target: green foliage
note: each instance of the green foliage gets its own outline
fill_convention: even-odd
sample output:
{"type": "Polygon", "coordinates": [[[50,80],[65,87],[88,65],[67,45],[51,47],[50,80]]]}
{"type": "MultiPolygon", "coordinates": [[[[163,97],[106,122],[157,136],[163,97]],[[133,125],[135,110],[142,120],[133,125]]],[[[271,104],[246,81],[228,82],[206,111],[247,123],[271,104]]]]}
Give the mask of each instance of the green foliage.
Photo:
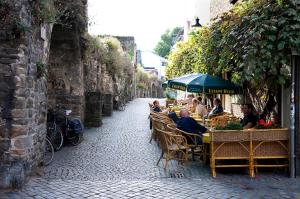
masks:
{"type": "Polygon", "coordinates": [[[210,74],[220,75],[225,72],[229,74],[229,78],[234,82],[241,85],[246,85],[250,89],[257,91],[269,90],[273,92],[277,90],[279,85],[286,85],[288,80],[290,71],[290,62],[291,48],[300,49],[300,6],[297,7],[295,1],[289,0],[280,1],[276,0],[251,0],[249,1],[241,1],[234,6],[233,9],[225,13],[218,18],[208,27],[204,27],[198,32],[192,34],[187,42],[179,44],[169,58],[170,63],[167,69],[167,77],[169,78],[192,72],[199,72],[206,71],[210,74]],[[196,42],[192,45],[193,40],[196,42]]]}
{"type": "Polygon", "coordinates": [[[175,28],[171,30],[167,30],[161,37],[161,39],[156,46],[154,50],[159,56],[167,58],[170,52],[172,47],[174,44],[176,38],[178,34],[178,33],[183,29],[179,27],[175,27],[175,28]]]}
{"type": "Polygon", "coordinates": [[[93,37],[89,35],[86,35],[87,44],[85,46],[86,50],[86,58],[85,56],[86,62],[90,57],[88,56],[92,56],[94,52],[95,53],[97,54],[98,61],[102,64],[106,65],[106,69],[112,77],[116,76],[120,78],[130,77],[134,76],[133,75],[134,68],[132,63],[128,56],[123,50],[121,44],[116,38],[112,37],[93,37]]]}
{"type": "Polygon", "coordinates": [[[233,122],[229,122],[226,126],[216,125],[215,129],[218,130],[243,130],[243,128],[241,124],[239,123],[233,122]]]}
{"type": "Polygon", "coordinates": [[[158,81],[157,77],[148,73],[149,72],[144,72],[142,68],[142,67],[138,66],[140,67],[137,68],[136,75],[137,88],[142,89],[150,89],[152,85],[153,82],[158,81]]]}
{"type": "Polygon", "coordinates": [[[191,73],[198,72],[204,73],[207,72],[205,65],[202,63],[201,56],[203,52],[203,46],[202,48],[203,43],[205,43],[207,39],[207,33],[208,29],[206,28],[202,28],[201,30],[197,31],[191,33],[188,40],[184,42],[178,42],[175,49],[173,50],[169,56],[169,62],[166,71],[166,75],[167,79],[168,79],[185,74],[191,73]]]}
{"type": "Polygon", "coordinates": [[[45,76],[46,72],[46,64],[42,63],[44,62],[39,61],[36,63],[37,73],[37,78],[41,78],[41,77],[45,76]]]}
{"type": "Polygon", "coordinates": [[[15,8],[14,3],[8,0],[1,0],[0,3],[0,22],[1,26],[0,29],[5,30],[5,35],[3,36],[9,40],[11,40],[19,38],[27,31],[29,31],[29,28],[27,24],[26,24],[16,16],[15,15],[16,10],[14,10],[15,8]]]}

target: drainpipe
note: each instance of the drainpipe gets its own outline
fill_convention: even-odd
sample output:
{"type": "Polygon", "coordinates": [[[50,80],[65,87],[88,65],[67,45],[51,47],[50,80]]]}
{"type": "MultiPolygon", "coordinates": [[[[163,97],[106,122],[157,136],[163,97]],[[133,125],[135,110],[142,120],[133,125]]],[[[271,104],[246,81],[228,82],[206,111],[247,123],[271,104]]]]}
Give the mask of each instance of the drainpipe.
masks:
{"type": "Polygon", "coordinates": [[[300,172],[299,166],[300,164],[299,160],[297,160],[297,152],[300,151],[300,140],[299,142],[300,134],[299,129],[300,127],[299,122],[299,118],[300,114],[299,110],[300,103],[299,105],[300,87],[299,85],[300,81],[300,56],[296,49],[292,49],[292,61],[291,65],[292,65],[291,71],[292,79],[291,77],[292,82],[291,89],[291,113],[290,117],[291,121],[290,128],[291,132],[290,137],[290,176],[291,178],[295,178],[300,172]]]}

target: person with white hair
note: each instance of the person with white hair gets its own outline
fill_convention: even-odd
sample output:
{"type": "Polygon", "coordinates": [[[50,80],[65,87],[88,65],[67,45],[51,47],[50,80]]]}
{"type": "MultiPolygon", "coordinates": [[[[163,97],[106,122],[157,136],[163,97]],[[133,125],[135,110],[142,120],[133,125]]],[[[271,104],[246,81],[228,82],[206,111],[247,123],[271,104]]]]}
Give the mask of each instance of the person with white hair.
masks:
{"type": "MultiPolygon", "coordinates": [[[[188,110],[184,108],[180,110],[180,118],[177,122],[177,128],[186,132],[201,135],[207,131],[207,128],[206,128],[198,123],[197,122],[196,120],[189,116],[189,114],[188,110]]],[[[203,142],[200,140],[198,142],[200,144],[203,142]]],[[[189,143],[191,142],[188,137],[188,141],[189,143]]]]}

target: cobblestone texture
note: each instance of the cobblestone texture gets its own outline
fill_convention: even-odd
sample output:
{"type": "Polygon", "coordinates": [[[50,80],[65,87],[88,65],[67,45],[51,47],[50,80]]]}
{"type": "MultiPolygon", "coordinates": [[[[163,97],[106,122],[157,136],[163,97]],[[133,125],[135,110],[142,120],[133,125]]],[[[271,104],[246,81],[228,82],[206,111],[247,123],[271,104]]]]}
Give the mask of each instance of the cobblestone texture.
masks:
{"type": "Polygon", "coordinates": [[[240,172],[238,174],[218,173],[216,179],[212,179],[209,174],[209,168],[197,161],[191,162],[184,166],[179,165],[175,162],[171,162],[169,169],[165,171],[161,165],[155,166],[161,152],[155,143],[149,144],[148,103],[151,99],[137,99],[128,105],[124,112],[115,112],[111,118],[104,118],[102,127],[86,130],[85,139],[78,147],[65,147],[55,154],[54,162],[46,168],[44,177],[35,177],[20,191],[8,191],[0,193],[0,198],[105,198],[226,198],[300,198],[300,180],[287,178],[284,174],[260,174],[254,179],[250,179],[246,173],[240,172]],[[171,178],[176,174],[184,174],[182,179],[171,178]]]}

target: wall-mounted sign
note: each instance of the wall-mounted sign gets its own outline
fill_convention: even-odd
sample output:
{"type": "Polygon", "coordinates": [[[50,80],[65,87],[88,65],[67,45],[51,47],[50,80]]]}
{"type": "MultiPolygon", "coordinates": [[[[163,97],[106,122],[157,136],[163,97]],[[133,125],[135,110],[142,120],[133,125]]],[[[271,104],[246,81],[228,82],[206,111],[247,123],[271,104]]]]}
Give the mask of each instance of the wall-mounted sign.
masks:
{"type": "Polygon", "coordinates": [[[47,38],[46,28],[45,25],[42,25],[41,28],[41,38],[45,41],[47,38]]]}

